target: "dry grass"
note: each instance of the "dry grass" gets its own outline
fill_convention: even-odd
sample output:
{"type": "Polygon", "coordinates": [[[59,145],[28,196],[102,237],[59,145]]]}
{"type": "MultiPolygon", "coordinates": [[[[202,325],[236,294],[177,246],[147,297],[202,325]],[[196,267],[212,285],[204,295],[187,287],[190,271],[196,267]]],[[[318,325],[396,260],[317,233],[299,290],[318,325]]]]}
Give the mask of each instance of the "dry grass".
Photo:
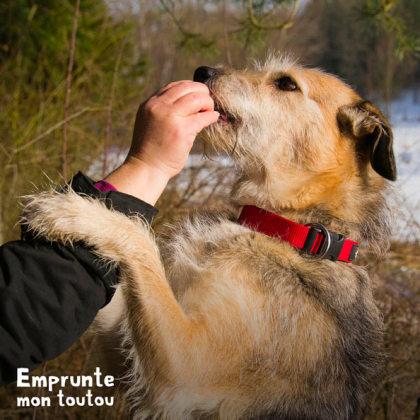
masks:
{"type": "Polygon", "coordinates": [[[373,399],[370,419],[381,420],[420,420],[420,251],[418,243],[393,243],[385,261],[376,264],[371,270],[376,282],[376,296],[383,314],[387,333],[386,341],[388,356],[385,375],[373,399]]]}

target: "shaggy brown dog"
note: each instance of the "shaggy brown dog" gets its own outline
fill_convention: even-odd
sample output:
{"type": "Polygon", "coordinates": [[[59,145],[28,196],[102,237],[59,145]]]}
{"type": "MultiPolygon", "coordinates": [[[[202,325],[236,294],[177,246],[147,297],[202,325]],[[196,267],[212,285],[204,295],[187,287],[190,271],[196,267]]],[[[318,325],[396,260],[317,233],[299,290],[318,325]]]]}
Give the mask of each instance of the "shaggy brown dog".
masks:
{"type": "MultiPolygon", "coordinates": [[[[122,283],[110,305],[97,318],[103,335],[124,340],[131,366],[127,395],[132,406],[134,419],[218,419],[347,420],[364,418],[369,394],[375,387],[382,364],[382,322],[371,293],[371,282],[365,270],[353,264],[317,258],[304,254],[286,242],[252,230],[237,223],[238,212],[223,214],[197,214],[174,228],[171,240],[159,251],[144,222],[107,209],[102,203],[78,196],[70,190],[67,194],[45,193],[31,197],[26,208],[26,220],[31,228],[51,239],[65,242],[82,241],[95,248],[101,258],[120,264],[122,283]]],[[[389,211],[385,198],[388,182],[396,177],[391,130],[381,113],[338,79],[321,71],[301,67],[288,59],[274,58],[252,70],[238,71],[225,67],[197,69],[194,80],[207,83],[221,113],[219,122],[205,130],[204,140],[216,149],[232,153],[238,164],[241,173],[232,191],[232,208],[240,210],[243,205],[257,206],[302,224],[320,222],[330,229],[381,252],[386,246],[389,234],[389,211]]]]}

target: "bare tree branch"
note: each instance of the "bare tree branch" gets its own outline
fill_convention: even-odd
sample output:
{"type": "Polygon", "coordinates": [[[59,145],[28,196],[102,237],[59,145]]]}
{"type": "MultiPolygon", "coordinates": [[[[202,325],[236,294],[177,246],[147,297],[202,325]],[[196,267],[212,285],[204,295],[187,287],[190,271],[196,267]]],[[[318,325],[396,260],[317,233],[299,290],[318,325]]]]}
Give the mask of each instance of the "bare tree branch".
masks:
{"type": "Polygon", "coordinates": [[[5,147],[0,143],[0,148],[1,148],[8,159],[11,160],[11,154],[9,154],[5,147]]]}
{"type": "Polygon", "coordinates": [[[69,103],[71,88],[72,74],[74,61],[75,49],[75,45],[80,5],[80,0],[76,0],[76,3],[74,11],[73,26],[71,38],[70,50],[70,54],[67,72],[66,87],[66,92],[64,104],[64,116],[63,120],[65,121],[63,127],[62,157],[62,172],[63,182],[65,183],[67,179],[67,174],[66,176],[67,168],[66,156],[67,150],[67,131],[68,113],[69,103]]]}
{"type": "Polygon", "coordinates": [[[187,38],[194,38],[200,36],[200,34],[188,31],[184,27],[176,16],[173,10],[166,4],[164,0],[160,0],[160,3],[163,9],[172,19],[178,29],[183,36],[187,38]]]}
{"type": "Polygon", "coordinates": [[[251,24],[255,27],[259,29],[266,30],[280,30],[289,28],[293,25],[293,21],[298,9],[299,0],[294,0],[294,5],[291,13],[287,19],[281,24],[273,25],[265,25],[258,21],[255,17],[253,11],[253,0],[248,0],[248,14],[251,24]]]}
{"type": "Polygon", "coordinates": [[[110,132],[113,102],[115,89],[118,76],[118,73],[123,51],[127,40],[123,40],[120,46],[119,52],[114,66],[114,70],[109,101],[108,108],[105,133],[104,158],[103,165],[103,177],[107,176],[107,171],[109,147],[110,132]]]}
{"type": "Polygon", "coordinates": [[[22,146],[13,150],[13,154],[17,153],[29,147],[54,131],[61,127],[68,122],[74,119],[87,112],[94,112],[108,110],[108,107],[96,107],[92,108],[88,107],[82,109],[74,114],[54,125],[30,141],[22,146]]]}
{"type": "Polygon", "coordinates": [[[232,61],[230,47],[228,30],[227,23],[227,0],[223,0],[223,5],[222,9],[223,17],[223,31],[225,48],[226,54],[226,58],[229,65],[232,66],[232,61]]]}
{"type": "Polygon", "coordinates": [[[207,39],[200,33],[189,31],[185,27],[177,17],[174,10],[174,3],[170,0],[171,8],[166,4],[165,0],[160,0],[160,4],[163,10],[170,16],[183,38],[179,45],[183,47],[194,44],[200,47],[200,49],[206,49],[212,47],[215,43],[215,39],[207,39]]]}

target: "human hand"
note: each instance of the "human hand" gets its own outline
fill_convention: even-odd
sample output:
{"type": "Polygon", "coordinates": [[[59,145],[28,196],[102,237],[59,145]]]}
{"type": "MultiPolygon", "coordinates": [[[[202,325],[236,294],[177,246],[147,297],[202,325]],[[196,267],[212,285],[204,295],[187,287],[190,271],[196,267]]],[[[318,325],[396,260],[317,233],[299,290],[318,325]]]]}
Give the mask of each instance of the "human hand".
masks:
{"type": "Polygon", "coordinates": [[[214,102],[210,96],[208,87],[202,83],[187,81],[180,81],[171,83],[160,89],[150,98],[141,105],[137,114],[132,144],[128,157],[136,159],[162,171],[170,178],[179,173],[185,164],[197,134],[205,127],[217,121],[219,114],[214,108],[214,102]]]}
{"type": "Polygon", "coordinates": [[[179,81],[168,84],[160,89],[140,106],[137,114],[132,143],[127,159],[121,167],[107,177],[106,180],[115,186],[118,190],[138,197],[151,204],[155,204],[170,178],[178,174],[184,166],[197,134],[205,127],[217,121],[219,114],[214,108],[214,103],[205,84],[189,81],[179,81]]]}

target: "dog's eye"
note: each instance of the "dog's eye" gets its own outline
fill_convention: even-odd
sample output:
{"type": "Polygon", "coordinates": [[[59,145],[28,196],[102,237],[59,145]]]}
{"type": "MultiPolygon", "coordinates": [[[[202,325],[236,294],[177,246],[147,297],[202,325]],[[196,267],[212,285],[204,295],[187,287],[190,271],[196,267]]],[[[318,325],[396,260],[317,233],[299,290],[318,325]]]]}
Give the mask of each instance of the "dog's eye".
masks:
{"type": "Polygon", "coordinates": [[[289,77],[283,77],[281,78],[276,80],[275,83],[277,87],[281,90],[286,91],[293,91],[298,89],[298,87],[294,80],[289,77]]]}

